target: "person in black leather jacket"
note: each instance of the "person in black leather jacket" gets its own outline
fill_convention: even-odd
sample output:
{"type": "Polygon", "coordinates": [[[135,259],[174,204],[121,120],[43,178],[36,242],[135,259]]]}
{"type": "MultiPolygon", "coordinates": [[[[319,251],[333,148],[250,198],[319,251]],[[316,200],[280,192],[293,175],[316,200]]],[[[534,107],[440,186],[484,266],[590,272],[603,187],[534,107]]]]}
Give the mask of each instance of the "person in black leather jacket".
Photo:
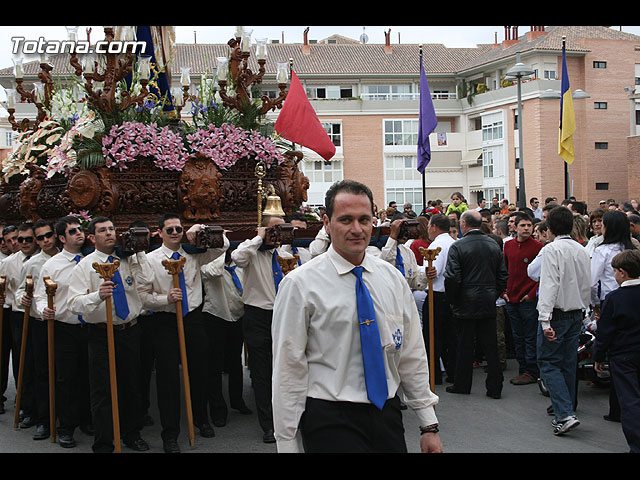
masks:
{"type": "Polygon", "coordinates": [[[464,237],[451,245],[444,275],[446,296],[452,306],[453,314],[458,320],[459,327],[458,354],[454,384],[446,388],[447,392],[467,394],[471,392],[474,341],[476,337],[487,361],[488,371],[486,382],[487,396],[498,399],[501,395],[503,378],[498,356],[496,326],[496,300],[506,287],[508,276],[502,253],[494,240],[482,233],[480,229],[482,218],[478,211],[471,210],[463,213],[460,220],[460,227],[464,237]]]}

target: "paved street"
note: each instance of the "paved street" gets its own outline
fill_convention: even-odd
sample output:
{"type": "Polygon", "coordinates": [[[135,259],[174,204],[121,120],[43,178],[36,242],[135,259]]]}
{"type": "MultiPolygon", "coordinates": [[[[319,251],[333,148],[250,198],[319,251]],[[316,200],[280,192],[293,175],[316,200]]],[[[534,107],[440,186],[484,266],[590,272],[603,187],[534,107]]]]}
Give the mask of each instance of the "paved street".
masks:
{"type": "MultiPolygon", "coordinates": [[[[608,412],[608,390],[593,387],[584,382],[580,383],[578,413],[581,425],[562,437],[553,436],[550,423],[552,418],[545,413],[550,400],[540,393],[537,385],[513,386],[507,381],[517,373],[515,360],[509,360],[509,367],[505,372],[505,381],[502,399],[497,400],[486,397],[484,389],[484,373],[482,367],[474,369],[474,382],[471,395],[450,394],[445,391],[445,385],[435,386],[441,401],[436,410],[440,423],[441,437],[446,453],[623,453],[629,451],[619,424],[605,421],[602,416],[608,412]]],[[[182,453],[276,453],[275,444],[262,444],[262,434],[255,415],[244,416],[235,411],[230,411],[227,426],[216,429],[216,438],[201,438],[196,428],[196,441],[193,447],[189,446],[186,424],[184,422],[180,438],[182,453]]],[[[5,403],[6,413],[0,416],[0,453],[91,453],[91,438],[78,431],[75,436],[78,447],[71,449],[64,449],[48,440],[32,441],[34,428],[19,431],[13,428],[15,388],[11,378],[7,396],[9,400],[5,403]]],[[[145,454],[163,452],[157,411],[152,411],[156,425],[144,428],[142,436],[151,446],[150,452],[133,452],[123,446],[123,453],[145,454]]],[[[416,416],[409,410],[404,412],[407,443],[410,452],[419,452],[419,435],[416,416]]],[[[255,411],[248,371],[245,370],[245,399],[250,408],[255,411]]],[[[152,395],[156,392],[153,385],[152,395]]]]}

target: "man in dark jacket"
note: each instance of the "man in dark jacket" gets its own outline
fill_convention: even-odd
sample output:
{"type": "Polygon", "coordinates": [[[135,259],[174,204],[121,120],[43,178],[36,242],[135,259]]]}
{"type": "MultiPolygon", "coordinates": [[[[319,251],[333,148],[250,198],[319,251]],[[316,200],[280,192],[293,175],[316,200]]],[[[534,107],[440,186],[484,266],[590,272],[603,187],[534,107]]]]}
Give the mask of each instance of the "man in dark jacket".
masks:
{"type": "Polygon", "coordinates": [[[482,233],[480,229],[482,218],[479,212],[471,210],[463,213],[460,220],[460,227],[463,237],[450,246],[444,278],[446,294],[459,325],[458,355],[456,364],[455,383],[446,388],[446,392],[467,394],[471,392],[474,341],[476,337],[487,360],[488,368],[486,383],[487,396],[498,399],[501,395],[503,378],[498,356],[496,326],[496,300],[506,287],[508,276],[502,253],[494,240],[482,233]]]}

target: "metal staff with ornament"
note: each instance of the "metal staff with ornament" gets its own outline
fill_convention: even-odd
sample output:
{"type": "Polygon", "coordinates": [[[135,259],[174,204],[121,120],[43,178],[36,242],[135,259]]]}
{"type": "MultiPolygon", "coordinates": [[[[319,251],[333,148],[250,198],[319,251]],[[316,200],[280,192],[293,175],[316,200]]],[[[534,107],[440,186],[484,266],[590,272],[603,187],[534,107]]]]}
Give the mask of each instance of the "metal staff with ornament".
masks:
{"type": "MultiPolygon", "coordinates": [[[[55,443],[56,439],[56,417],[55,394],[55,368],[54,345],[54,319],[47,320],[48,348],[48,363],[49,397],[50,436],[51,443],[55,443]]],[[[57,284],[51,280],[49,276],[44,276],[43,279],[47,296],[48,304],[48,308],[53,310],[54,306],[54,299],[57,288],[57,284]]]]}
{"type": "MultiPolygon", "coordinates": [[[[434,321],[434,302],[433,279],[428,277],[428,301],[429,323],[429,371],[430,387],[432,392],[435,392],[435,372],[434,321]]],[[[441,250],[441,246],[435,249],[429,249],[422,247],[418,249],[428,263],[427,272],[432,268],[432,264],[435,259],[441,250]]]]}
{"type": "MultiPolygon", "coordinates": [[[[120,454],[121,450],[117,385],[113,326],[112,299],[110,295],[105,299],[106,305],[107,335],[108,356],[110,380],[111,400],[112,412],[113,432],[115,452],[120,454]]],[[[120,265],[119,259],[114,259],[113,263],[108,263],[102,264],[95,261],[92,265],[94,269],[103,280],[107,281],[111,281],[120,265]]]]}

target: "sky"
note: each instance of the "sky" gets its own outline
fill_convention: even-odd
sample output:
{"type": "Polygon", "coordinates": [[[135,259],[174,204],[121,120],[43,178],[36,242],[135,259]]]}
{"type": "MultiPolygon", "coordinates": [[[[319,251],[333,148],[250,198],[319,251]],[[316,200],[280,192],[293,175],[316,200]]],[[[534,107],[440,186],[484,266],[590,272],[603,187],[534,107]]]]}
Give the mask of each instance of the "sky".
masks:
{"type": "MultiPolygon", "coordinates": [[[[355,26],[340,25],[336,26],[309,26],[309,40],[320,40],[334,34],[338,34],[358,40],[364,32],[368,37],[368,43],[385,43],[384,33],[391,29],[391,44],[408,43],[414,44],[425,43],[440,43],[448,47],[473,47],[481,43],[494,43],[496,32],[499,43],[504,38],[504,26],[477,26],[473,25],[459,26],[355,26]]],[[[12,49],[14,45],[11,37],[22,37],[36,42],[41,35],[46,40],[65,40],[67,36],[65,26],[0,26],[0,68],[12,67],[12,49]]],[[[176,26],[176,42],[181,43],[225,43],[235,34],[236,26],[176,26]]],[[[265,37],[269,39],[282,41],[283,34],[286,43],[303,43],[303,33],[307,26],[288,26],[246,26],[252,31],[252,39],[265,37]]],[[[104,39],[103,26],[92,26],[91,41],[104,39]]],[[[640,35],[640,26],[615,26],[614,29],[640,35]]],[[[86,26],[80,26],[77,37],[81,40],[86,40],[86,26]]],[[[530,26],[520,26],[517,34],[522,35],[529,31],[530,26]]],[[[0,101],[6,100],[4,89],[0,88],[0,101]]]]}

